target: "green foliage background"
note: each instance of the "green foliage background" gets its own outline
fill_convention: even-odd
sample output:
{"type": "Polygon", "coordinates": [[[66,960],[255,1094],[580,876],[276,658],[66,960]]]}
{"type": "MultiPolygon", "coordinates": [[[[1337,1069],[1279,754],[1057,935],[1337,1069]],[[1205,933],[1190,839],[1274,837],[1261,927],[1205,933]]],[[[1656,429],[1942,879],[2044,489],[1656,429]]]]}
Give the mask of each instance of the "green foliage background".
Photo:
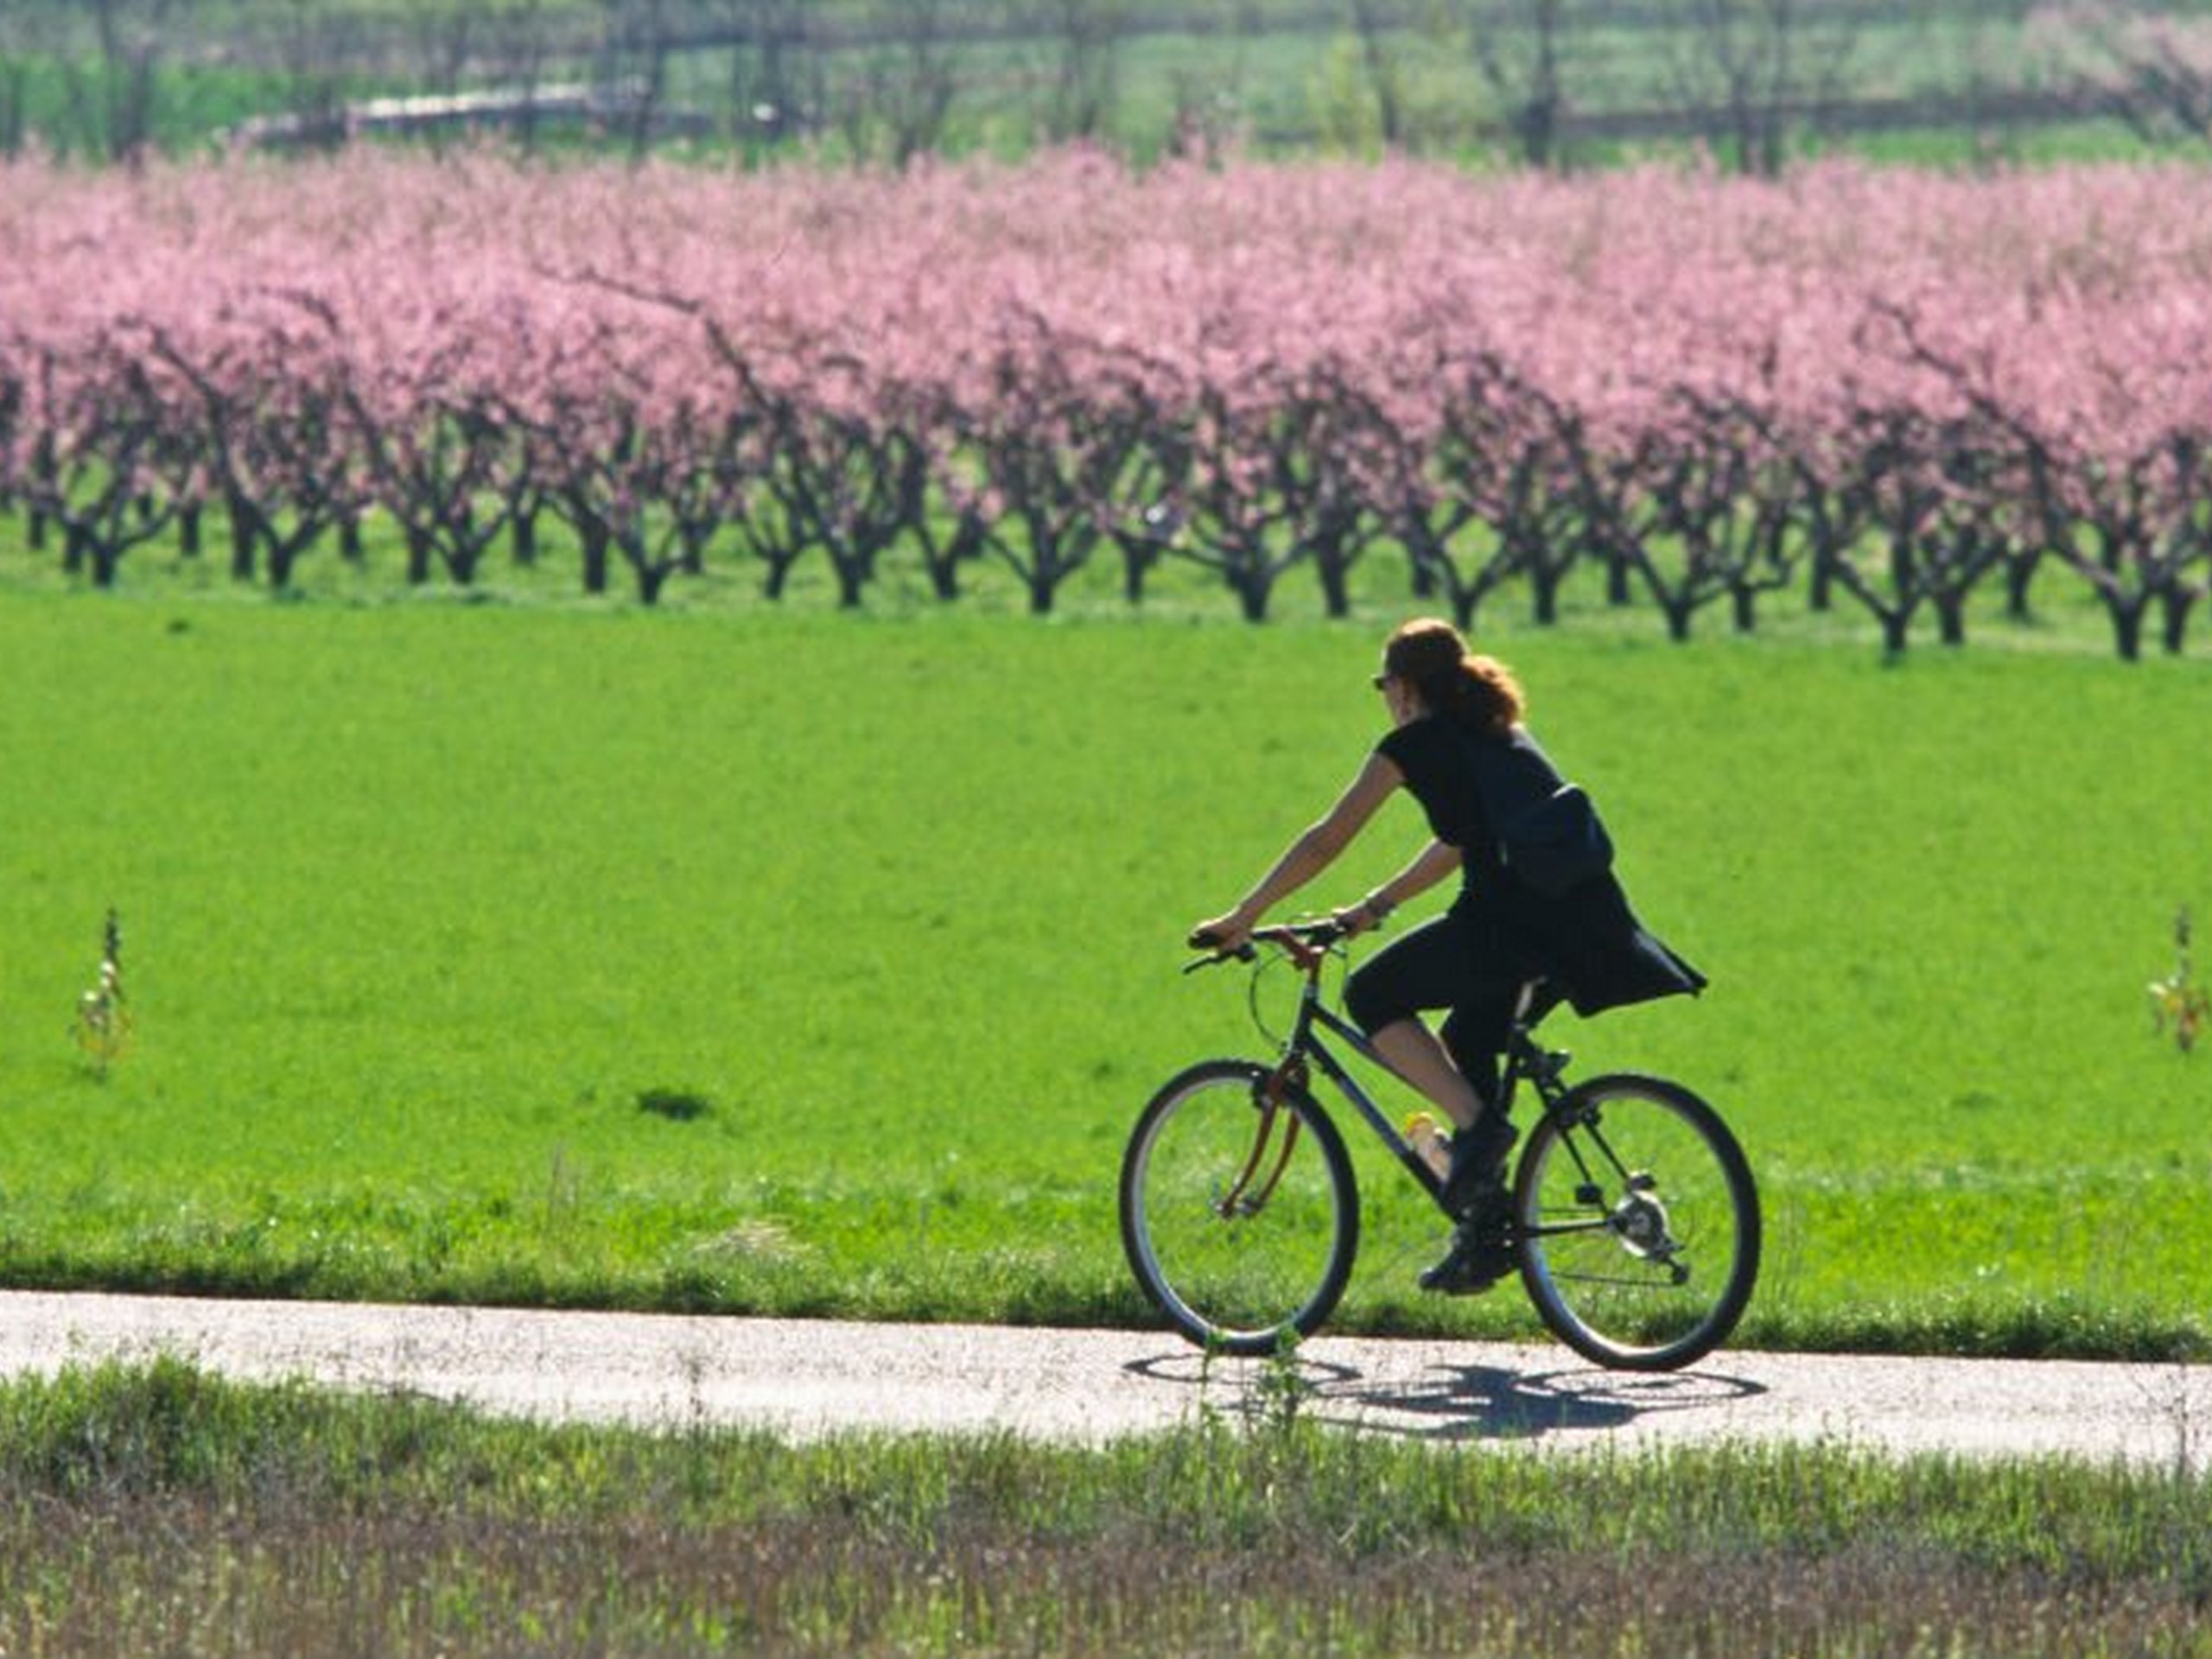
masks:
{"type": "MultiPolygon", "coordinates": [[[[1226,904],[1351,774],[1382,720],[1365,681],[1391,611],[1350,625],[1083,615],[1050,625],[966,609],[866,616],[702,608],[658,614],[540,604],[221,602],[163,589],[106,601],[33,587],[0,598],[0,1279],[11,1283],[1073,1321],[1141,1319],[1115,1237],[1113,1184],[1122,1135],[1153,1085],[1189,1058],[1255,1047],[1243,996],[1229,976],[1179,977],[1184,926],[1226,904]],[[110,905],[120,912],[135,1046],[104,1071],[70,1042],[110,905]],[[652,1090],[706,1104],[688,1122],[639,1108],[652,1090]]],[[[2169,1351],[2204,1335],[2212,1073],[2152,1034],[2145,984],[2172,966],[2172,913],[2212,886],[2203,830],[2201,663],[2114,664],[2096,647],[1924,652],[1895,664],[1800,635],[1671,645],[1607,629],[1531,632],[1503,621],[1484,639],[1522,672],[1546,744],[1605,804],[1639,907],[1715,982],[1707,996],[1549,1028],[1585,1064],[1669,1072],[1715,1099],[1745,1137],[1770,1205],[1769,1267],[1744,1342],[2035,1352],[2169,1351]]],[[[1423,1303],[1411,1280],[1441,1240],[1409,1186],[1367,1160],[1368,1245],[1339,1325],[1534,1335],[1518,1296],[1423,1303]]],[[[1419,842],[1416,809],[1402,802],[1314,904],[1354,896],[1419,842]]]]}

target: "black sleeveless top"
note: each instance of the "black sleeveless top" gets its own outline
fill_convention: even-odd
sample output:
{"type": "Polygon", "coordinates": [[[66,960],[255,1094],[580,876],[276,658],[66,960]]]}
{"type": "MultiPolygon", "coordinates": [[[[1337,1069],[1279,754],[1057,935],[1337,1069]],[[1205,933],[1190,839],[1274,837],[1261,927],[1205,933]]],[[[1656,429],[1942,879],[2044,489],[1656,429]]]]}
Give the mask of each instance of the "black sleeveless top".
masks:
{"type": "Polygon", "coordinates": [[[1584,1015],[1653,998],[1702,990],[1707,981],[1642,925],[1611,872],[1563,895],[1547,896],[1524,882],[1502,863],[1479,784],[1479,768],[1490,765],[1510,780],[1506,793],[1516,799],[1548,792],[1563,780],[1535,738],[1517,726],[1501,736],[1475,733],[1443,716],[1429,715],[1395,728],[1381,740],[1376,751],[1395,763],[1423,810],[1434,836],[1462,852],[1463,892],[1452,908],[1453,916],[1478,925],[1468,931],[1474,940],[1501,931],[1516,951],[1557,982],[1557,989],[1584,1015]]]}
{"type": "Polygon", "coordinates": [[[1376,747],[1397,766],[1409,791],[1419,801],[1437,838],[1462,850],[1471,877],[1504,874],[1480,782],[1480,768],[1491,767],[1498,794],[1510,800],[1534,800],[1548,794],[1565,780],[1533,737],[1518,726],[1502,736],[1473,733],[1446,718],[1429,715],[1392,730],[1376,747]]]}

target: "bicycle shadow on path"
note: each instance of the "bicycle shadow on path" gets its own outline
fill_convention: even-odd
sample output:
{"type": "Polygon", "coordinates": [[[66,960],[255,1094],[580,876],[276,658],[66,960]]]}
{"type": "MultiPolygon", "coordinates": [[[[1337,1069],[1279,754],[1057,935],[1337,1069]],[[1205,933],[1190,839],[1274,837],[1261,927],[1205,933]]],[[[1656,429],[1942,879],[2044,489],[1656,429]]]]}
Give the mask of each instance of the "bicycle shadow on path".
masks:
{"type": "Polygon", "coordinates": [[[1147,1380],[1195,1389],[1192,1410],[1255,1425],[1302,1420],[1366,1432],[1437,1441],[1504,1441],[1615,1433],[1662,1414],[1718,1411],[1768,1391],[1758,1382],[1708,1371],[1640,1373],[1582,1369],[1528,1371],[1487,1363],[1431,1365],[1414,1376],[1370,1376],[1353,1365],[1302,1354],[1291,1360],[1230,1360],[1181,1352],[1132,1362],[1124,1370],[1147,1380]]]}

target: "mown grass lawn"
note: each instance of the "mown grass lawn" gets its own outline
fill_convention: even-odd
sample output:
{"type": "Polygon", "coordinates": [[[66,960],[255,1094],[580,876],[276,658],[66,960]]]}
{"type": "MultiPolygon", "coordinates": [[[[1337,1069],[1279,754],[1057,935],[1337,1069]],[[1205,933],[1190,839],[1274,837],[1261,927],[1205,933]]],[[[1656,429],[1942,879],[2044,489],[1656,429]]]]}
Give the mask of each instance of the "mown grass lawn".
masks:
{"type": "MultiPolygon", "coordinates": [[[[1178,976],[1185,925],[1225,905],[1342,784],[1380,728],[1366,677],[1395,603],[1346,625],[1082,608],[1063,621],[890,606],[876,615],[712,605],[657,613],[561,604],[224,601],[156,582],[104,599],[16,582],[0,604],[0,1280],[13,1283],[1091,1322],[1142,1319],[1115,1237],[1113,1184],[1122,1135],[1153,1085],[1185,1060],[1255,1044],[1236,985],[1178,976]],[[71,1041],[110,906],[120,914],[134,1046],[103,1069],[71,1041]]],[[[1769,1206],[1768,1268],[1743,1343],[2087,1352],[2169,1351],[2207,1332],[2212,1065],[2153,1033],[2145,984],[2173,967],[2176,908],[2212,916],[2199,661],[2114,663],[2101,642],[1880,657],[1803,631],[1669,646],[1649,625],[1534,631],[1502,614],[1485,639],[1522,671],[1546,743],[1605,803],[1640,908],[1715,982],[1706,997],[1549,1028],[1585,1062],[1675,1074],[1719,1103],[1750,1148],[1769,1206]]],[[[1437,1306],[1411,1288],[1440,1237],[1391,1168],[1368,1160],[1368,1244],[1340,1326],[1529,1334],[1516,1296],[1437,1306]]],[[[1403,803],[1315,903],[1356,895],[1416,844],[1421,826],[1403,803]]]]}

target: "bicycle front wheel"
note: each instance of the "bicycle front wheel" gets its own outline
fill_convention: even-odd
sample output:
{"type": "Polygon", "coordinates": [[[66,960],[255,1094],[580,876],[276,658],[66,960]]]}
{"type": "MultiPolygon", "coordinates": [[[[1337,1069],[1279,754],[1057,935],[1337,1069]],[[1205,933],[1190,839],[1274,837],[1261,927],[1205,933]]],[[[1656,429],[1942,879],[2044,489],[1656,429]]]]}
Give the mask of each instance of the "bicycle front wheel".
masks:
{"type": "Polygon", "coordinates": [[[1748,1304],[1758,1269],[1761,1223],[1755,1184],[1740,1147],[1714,1109],[1685,1089],[1655,1078],[1624,1075],[1594,1078],[1576,1087],[1536,1125],[1520,1163],[1514,1189],[1523,1283],[1546,1326],[1583,1356],[1609,1368],[1667,1370],[1693,1363],[1727,1338],[1748,1304]]]}
{"type": "Polygon", "coordinates": [[[1357,1203],[1352,1167],[1337,1128],[1306,1091],[1288,1086],[1271,1094],[1268,1068],[1244,1061],[1217,1060],[1193,1066],[1167,1083],[1142,1110],[1125,1153],[1120,1182],[1120,1223],[1128,1262],[1147,1296],[1183,1334],[1197,1344],[1235,1354],[1274,1353],[1287,1337],[1309,1335],[1326,1319],[1346,1287],[1357,1245],[1357,1203]]]}

